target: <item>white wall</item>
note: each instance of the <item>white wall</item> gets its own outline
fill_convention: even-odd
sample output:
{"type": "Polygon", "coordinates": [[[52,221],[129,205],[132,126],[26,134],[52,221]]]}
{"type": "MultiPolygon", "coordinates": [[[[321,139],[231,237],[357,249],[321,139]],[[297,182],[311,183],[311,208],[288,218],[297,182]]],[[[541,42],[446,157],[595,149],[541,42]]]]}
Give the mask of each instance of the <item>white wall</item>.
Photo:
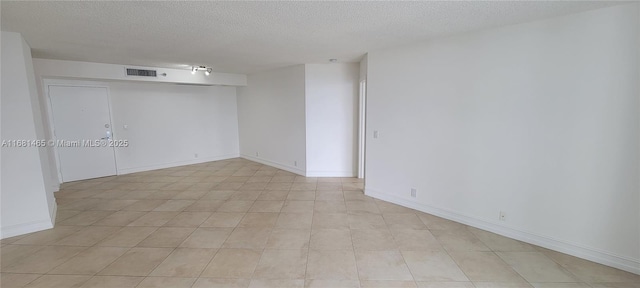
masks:
{"type": "Polygon", "coordinates": [[[168,83],[118,82],[104,82],[58,79],[44,79],[45,93],[44,98],[48,99],[46,85],[72,85],[107,87],[109,91],[114,139],[128,140],[130,146],[116,148],[117,174],[124,174],[239,157],[236,97],[235,87],[180,85],[168,83]]]}
{"type": "Polygon", "coordinates": [[[248,86],[238,88],[238,112],[241,156],[245,158],[277,167],[297,174],[304,175],[306,166],[305,157],[305,65],[297,65],[248,75],[248,86]]]}
{"type": "Polygon", "coordinates": [[[306,154],[306,176],[311,177],[355,177],[357,172],[357,157],[358,149],[357,145],[358,115],[359,63],[334,63],[330,64],[305,64],[306,154]]]}
{"type": "MultiPolygon", "coordinates": [[[[46,190],[46,181],[51,179],[45,150],[35,147],[21,148],[1,147],[1,177],[2,181],[0,185],[1,213],[1,237],[4,238],[51,228],[55,217],[56,205],[51,191],[46,190]]],[[[42,119],[39,114],[39,106],[30,49],[20,34],[2,31],[1,36],[1,68],[4,72],[1,76],[1,136],[2,140],[35,140],[44,139],[42,119]]]]}
{"type": "MultiPolygon", "coordinates": [[[[146,67],[168,75],[155,78],[128,77],[124,75],[126,65],[122,65],[42,59],[34,59],[36,78],[49,84],[94,85],[109,87],[115,137],[129,140],[130,147],[116,149],[117,169],[119,174],[123,174],[231,158],[239,156],[236,97],[235,87],[226,87],[236,85],[246,85],[246,75],[213,72],[209,77],[201,73],[191,74],[190,70],[146,67]],[[97,82],[88,80],[106,80],[110,82],[97,82]],[[200,86],[202,85],[226,85],[224,86],[200,86]],[[197,85],[179,85],[174,83],[197,85]],[[124,129],[125,123],[130,128],[124,129]]],[[[48,103],[46,90],[42,82],[38,82],[41,103],[48,103]]],[[[42,109],[41,114],[45,116],[45,127],[50,127],[47,109],[42,109]]],[[[54,151],[51,147],[47,153],[55,164],[54,151]]],[[[50,140],[53,136],[47,128],[45,137],[50,140]]],[[[52,166],[53,174],[57,175],[57,166],[52,166]]]]}
{"type": "Polygon", "coordinates": [[[190,86],[170,84],[114,82],[109,84],[111,98],[114,130],[113,131],[115,139],[129,139],[130,147],[116,149],[118,173],[121,174],[223,159],[238,157],[239,153],[236,96],[235,87],[209,86],[190,86]],[[128,128],[124,129],[125,124],[128,128]]]}
{"type": "Polygon", "coordinates": [[[639,123],[639,4],[630,4],[551,19],[436,40],[402,48],[370,52],[368,56],[368,86],[366,188],[367,194],[550,248],[640,274],[639,123]],[[499,211],[506,211],[506,222],[498,221],[499,211]],[[417,188],[417,198],[410,198],[411,187],[417,188]],[[373,130],[379,130],[379,139],[372,139],[373,130]]]}

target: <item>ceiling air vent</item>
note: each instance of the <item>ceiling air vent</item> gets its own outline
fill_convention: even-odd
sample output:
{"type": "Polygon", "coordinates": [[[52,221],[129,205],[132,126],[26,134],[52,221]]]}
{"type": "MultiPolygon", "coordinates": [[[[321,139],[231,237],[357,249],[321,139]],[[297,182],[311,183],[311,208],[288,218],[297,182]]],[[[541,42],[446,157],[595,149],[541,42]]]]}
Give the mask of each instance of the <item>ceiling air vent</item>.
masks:
{"type": "Polygon", "coordinates": [[[156,70],[145,70],[141,69],[127,68],[126,71],[126,75],[129,76],[134,76],[153,77],[157,77],[157,75],[156,70]]]}

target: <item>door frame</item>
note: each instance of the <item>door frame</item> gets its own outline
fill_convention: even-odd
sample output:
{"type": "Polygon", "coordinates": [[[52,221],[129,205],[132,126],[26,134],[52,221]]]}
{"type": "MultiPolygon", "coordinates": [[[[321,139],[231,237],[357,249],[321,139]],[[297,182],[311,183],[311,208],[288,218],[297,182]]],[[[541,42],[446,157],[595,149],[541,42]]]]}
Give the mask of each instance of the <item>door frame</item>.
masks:
{"type": "Polygon", "coordinates": [[[365,178],[365,160],[366,156],[365,152],[366,146],[366,98],[367,82],[366,78],[359,81],[359,111],[358,120],[359,118],[358,127],[358,178],[365,178]]]}
{"type": "MultiPolygon", "coordinates": [[[[112,109],[112,102],[110,88],[107,83],[102,82],[75,80],[46,78],[42,80],[43,86],[43,94],[46,105],[48,126],[50,135],[52,140],[57,140],[55,132],[55,125],[53,115],[53,111],[51,99],[49,92],[49,87],[52,86],[78,87],[101,88],[106,88],[108,108],[110,120],[112,139],[115,139],[114,126],[113,124],[114,120],[112,109]]],[[[55,166],[57,171],[58,183],[63,184],[59,153],[56,145],[52,146],[55,163],[55,166]]],[[[118,170],[118,155],[115,151],[115,147],[113,147],[114,158],[116,170],[116,175],[119,175],[118,170]]]]}

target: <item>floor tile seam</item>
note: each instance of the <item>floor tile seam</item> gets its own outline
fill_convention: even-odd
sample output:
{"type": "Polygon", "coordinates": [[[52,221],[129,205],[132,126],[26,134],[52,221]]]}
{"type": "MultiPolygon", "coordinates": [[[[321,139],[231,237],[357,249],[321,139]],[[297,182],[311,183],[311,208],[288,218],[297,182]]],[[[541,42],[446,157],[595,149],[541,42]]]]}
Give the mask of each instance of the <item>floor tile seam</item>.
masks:
{"type": "MultiPolygon", "coordinates": [[[[90,275],[93,276],[91,277],[97,276],[102,271],[115,262],[120,258],[130,251],[132,249],[138,247],[136,246],[131,247],[113,246],[98,246],[98,244],[102,242],[102,241],[109,237],[108,236],[100,241],[96,242],[94,245],[90,246],[71,257],[64,262],[58,265],[57,265],[46,273],[44,274],[47,275],[56,275],[54,274],[50,274],[50,271],[51,272],[57,268],[69,262],[74,258],[81,254],[82,253],[87,251],[92,248],[97,247],[123,248],[126,248],[126,251],[109,263],[104,266],[103,268],[96,272],[90,275]]],[[[64,275],[88,275],[90,274],[61,274],[64,275]]],[[[85,247],[83,246],[66,246],[67,247],[85,247]]],[[[61,246],[65,246],[65,245],[59,245],[61,246]]],[[[123,229],[118,230],[119,231],[123,229]]]]}

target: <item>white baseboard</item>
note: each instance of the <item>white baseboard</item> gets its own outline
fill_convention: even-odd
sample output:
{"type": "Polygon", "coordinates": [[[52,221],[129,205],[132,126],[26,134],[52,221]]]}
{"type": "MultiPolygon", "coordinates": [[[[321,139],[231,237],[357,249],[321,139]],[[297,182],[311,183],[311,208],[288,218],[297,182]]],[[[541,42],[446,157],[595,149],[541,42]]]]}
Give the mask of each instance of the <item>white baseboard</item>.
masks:
{"type": "Polygon", "coordinates": [[[211,157],[199,158],[194,159],[190,160],[173,162],[143,166],[127,168],[117,168],[117,175],[121,175],[139,172],[149,171],[153,170],[169,168],[187,165],[197,164],[214,161],[224,160],[228,159],[237,158],[241,156],[238,154],[226,154],[228,155],[223,155],[211,157]]]}
{"type": "Polygon", "coordinates": [[[352,171],[307,171],[306,173],[306,177],[356,177],[356,173],[352,171]]]}
{"type": "Polygon", "coordinates": [[[54,193],[59,191],[60,189],[60,183],[54,183],[56,184],[51,184],[49,187],[49,191],[52,191],[54,193]]]}
{"type": "Polygon", "coordinates": [[[57,213],[57,203],[54,198],[54,200],[49,205],[49,209],[51,220],[52,227],[55,226],[57,213]]]}
{"type": "Polygon", "coordinates": [[[40,231],[53,228],[55,224],[55,221],[57,213],[57,204],[54,200],[52,203],[49,203],[49,211],[50,219],[39,220],[5,227],[2,227],[0,238],[2,239],[21,235],[40,231]]]}
{"type": "Polygon", "coordinates": [[[53,225],[51,219],[43,219],[41,220],[35,221],[19,224],[3,227],[0,232],[0,239],[2,239],[21,235],[53,228],[53,225]]]}
{"type": "Polygon", "coordinates": [[[415,202],[404,198],[388,194],[365,186],[365,194],[369,196],[437,216],[501,235],[507,237],[549,249],[626,271],[640,275],[640,259],[633,259],[629,257],[618,255],[605,251],[557,239],[520,230],[516,228],[497,224],[489,221],[468,216],[464,214],[435,207],[415,202]]]}
{"type": "Polygon", "coordinates": [[[305,171],[294,166],[291,166],[268,160],[251,156],[244,154],[240,154],[240,157],[248,160],[256,162],[283,170],[303,176],[305,176],[305,171]]]}

